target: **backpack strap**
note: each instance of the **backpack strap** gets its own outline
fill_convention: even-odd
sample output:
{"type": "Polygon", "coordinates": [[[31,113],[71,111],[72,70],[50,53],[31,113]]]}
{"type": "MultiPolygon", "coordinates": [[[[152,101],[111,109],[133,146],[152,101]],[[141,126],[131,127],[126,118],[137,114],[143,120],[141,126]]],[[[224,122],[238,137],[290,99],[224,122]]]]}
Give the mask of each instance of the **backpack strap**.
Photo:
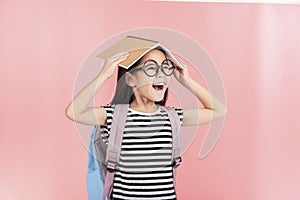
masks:
{"type": "Polygon", "coordinates": [[[95,135],[97,131],[98,127],[99,126],[95,125],[93,127],[92,134],[90,136],[88,151],[88,172],[91,172],[97,169],[100,169],[100,165],[99,161],[97,157],[97,154],[96,149],[94,143],[95,135]]]}
{"type": "Polygon", "coordinates": [[[94,125],[90,138],[88,150],[88,170],[86,176],[86,182],[88,197],[89,200],[93,200],[98,198],[102,196],[104,189],[103,180],[104,182],[104,176],[101,172],[100,162],[99,161],[97,157],[98,153],[97,154],[94,142],[96,135],[96,134],[99,130],[99,126],[98,125],[94,125]]]}
{"type": "Polygon", "coordinates": [[[110,132],[107,150],[106,160],[105,163],[107,166],[107,173],[105,179],[104,187],[104,191],[102,199],[105,200],[107,195],[109,192],[112,186],[116,167],[118,166],[119,162],[120,155],[124,129],[127,116],[128,108],[129,108],[129,104],[116,104],[115,107],[110,132]]]}
{"type": "Polygon", "coordinates": [[[176,111],[173,107],[165,106],[167,107],[161,106],[160,107],[167,112],[171,124],[172,132],[173,143],[172,148],[172,156],[173,168],[177,168],[182,160],[181,155],[181,130],[181,126],[179,117],[176,111]]]}

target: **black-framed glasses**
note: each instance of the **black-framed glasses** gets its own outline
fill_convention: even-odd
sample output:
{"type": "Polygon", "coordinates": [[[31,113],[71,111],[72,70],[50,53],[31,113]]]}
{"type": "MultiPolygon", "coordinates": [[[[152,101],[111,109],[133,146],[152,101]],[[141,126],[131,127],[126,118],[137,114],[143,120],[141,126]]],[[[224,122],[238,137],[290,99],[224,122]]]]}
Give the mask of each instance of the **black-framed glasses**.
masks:
{"type": "Polygon", "coordinates": [[[146,61],[145,62],[142,67],[137,67],[130,70],[129,72],[133,73],[137,71],[143,70],[146,75],[150,77],[156,76],[160,68],[162,71],[166,76],[170,76],[174,73],[175,67],[173,63],[170,59],[166,59],[159,65],[155,60],[151,59],[150,59],[146,61]]]}

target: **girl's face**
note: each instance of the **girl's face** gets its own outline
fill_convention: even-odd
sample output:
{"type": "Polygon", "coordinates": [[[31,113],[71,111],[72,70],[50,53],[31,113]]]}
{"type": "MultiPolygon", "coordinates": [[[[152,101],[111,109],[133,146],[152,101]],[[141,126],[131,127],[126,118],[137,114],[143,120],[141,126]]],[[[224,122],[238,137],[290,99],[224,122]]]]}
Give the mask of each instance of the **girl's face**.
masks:
{"type": "MultiPolygon", "coordinates": [[[[144,70],[139,70],[135,72],[131,75],[132,81],[131,87],[133,88],[134,94],[136,99],[140,98],[144,100],[149,100],[154,102],[163,100],[165,92],[169,85],[170,79],[171,76],[167,76],[159,69],[157,74],[156,75],[151,77],[145,74],[144,70]]],[[[138,64],[139,65],[135,69],[142,68],[144,63],[150,59],[155,60],[161,66],[162,62],[166,60],[166,58],[163,52],[159,50],[155,49],[146,54],[138,64]]]]}

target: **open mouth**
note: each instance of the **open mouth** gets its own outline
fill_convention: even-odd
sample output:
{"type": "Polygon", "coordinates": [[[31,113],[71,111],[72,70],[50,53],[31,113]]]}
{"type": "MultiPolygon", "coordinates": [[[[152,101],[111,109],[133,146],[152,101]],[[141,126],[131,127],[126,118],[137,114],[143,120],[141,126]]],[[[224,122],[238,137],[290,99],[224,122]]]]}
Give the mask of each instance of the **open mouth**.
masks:
{"type": "Polygon", "coordinates": [[[153,84],[152,86],[156,91],[160,91],[163,90],[164,86],[164,83],[156,83],[158,84],[153,84]]]}

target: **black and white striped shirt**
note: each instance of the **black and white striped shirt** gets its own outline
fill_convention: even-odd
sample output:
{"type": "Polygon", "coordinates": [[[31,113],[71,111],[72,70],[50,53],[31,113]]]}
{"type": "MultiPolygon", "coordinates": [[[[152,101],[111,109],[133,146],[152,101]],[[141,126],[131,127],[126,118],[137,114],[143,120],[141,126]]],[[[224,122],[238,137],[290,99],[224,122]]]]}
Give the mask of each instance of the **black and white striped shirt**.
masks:
{"type": "MultiPolygon", "coordinates": [[[[128,200],[172,200],[176,199],[176,195],[173,183],[173,169],[171,165],[172,149],[172,139],[171,124],[165,111],[160,108],[156,111],[152,113],[147,113],[139,112],[129,108],[125,125],[123,136],[119,167],[116,171],[113,186],[112,199],[117,200],[121,199],[128,200]]],[[[114,105],[107,105],[103,107],[107,110],[107,125],[101,127],[103,131],[102,137],[107,144],[113,115],[114,105]]],[[[183,118],[183,109],[175,108],[182,124],[183,118]]]]}

